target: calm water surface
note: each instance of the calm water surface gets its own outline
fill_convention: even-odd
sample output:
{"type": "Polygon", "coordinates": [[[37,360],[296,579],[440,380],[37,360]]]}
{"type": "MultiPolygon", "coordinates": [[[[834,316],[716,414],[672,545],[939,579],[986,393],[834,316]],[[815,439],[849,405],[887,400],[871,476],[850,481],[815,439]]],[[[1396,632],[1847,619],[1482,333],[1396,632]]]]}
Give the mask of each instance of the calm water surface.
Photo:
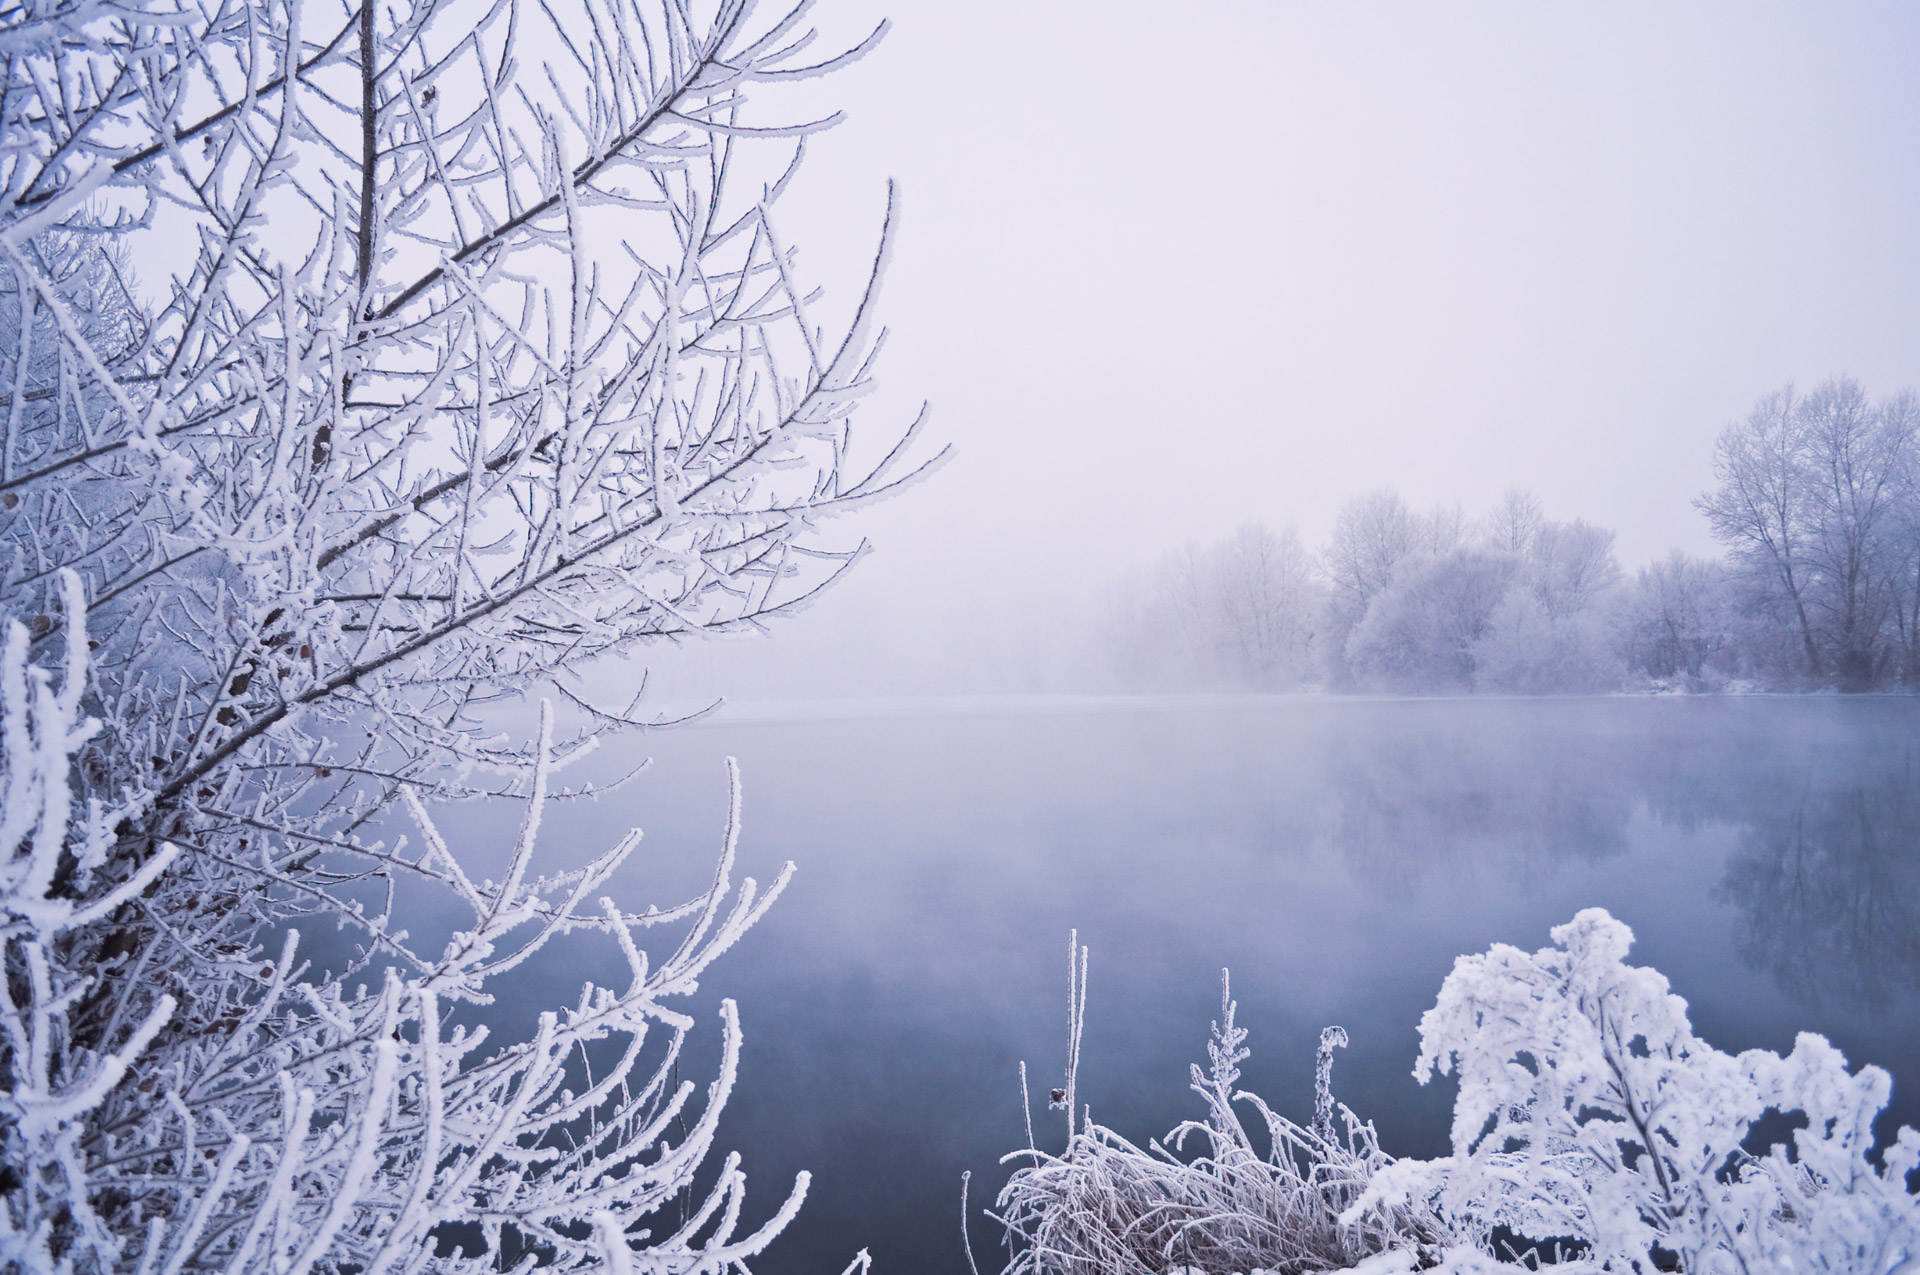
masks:
{"type": "MultiPolygon", "coordinates": [[[[1005,1177],[997,1158],[1024,1143],[1016,1064],[1029,1063],[1042,1145],[1062,1142],[1061,1116],[1043,1107],[1064,1063],[1066,933],[1075,926],[1093,954],[1080,1092],[1098,1120],[1142,1140],[1201,1110],[1185,1084],[1217,1011],[1219,969],[1228,965],[1253,1052],[1242,1081],[1296,1120],[1309,1117],[1313,1045],[1323,1024],[1344,1024],[1353,1043],[1336,1061],[1336,1094],[1379,1127],[1389,1152],[1443,1154],[1452,1086],[1415,1084],[1416,1026],[1456,956],[1502,941],[1533,950],[1582,906],[1604,905],[1638,934],[1633,960],[1660,968],[1691,1005],[1696,1031],[1721,1049],[1790,1048],[1796,1030],[1822,1031],[1850,1057],[1895,1074],[1893,1119],[1920,1126],[1920,701],[1818,698],[1354,701],[1074,705],[707,722],[641,740],[655,765],[618,798],[571,810],[553,834],[596,848],[638,823],[648,836],[623,885],[625,901],[666,901],[692,889],[716,845],[725,807],[724,756],[738,757],[746,785],[742,870],[765,881],[789,858],[800,872],[765,922],[711,971],[705,991],[738,999],[747,1035],[742,1079],[726,1115],[722,1144],[742,1150],[759,1217],[773,1210],[800,1168],[815,1174],[806,1209],[757,1270],[835,1274],[864,1246],[883,1272],[961,1272],[959,1178],[973,1169],[973,1240],[983,1271],[1002,1264],[997,1228],[979,1214],[1005,1177]]],[[[537,977],[573,981],[599,971],[591,954],[537,977]]]]}

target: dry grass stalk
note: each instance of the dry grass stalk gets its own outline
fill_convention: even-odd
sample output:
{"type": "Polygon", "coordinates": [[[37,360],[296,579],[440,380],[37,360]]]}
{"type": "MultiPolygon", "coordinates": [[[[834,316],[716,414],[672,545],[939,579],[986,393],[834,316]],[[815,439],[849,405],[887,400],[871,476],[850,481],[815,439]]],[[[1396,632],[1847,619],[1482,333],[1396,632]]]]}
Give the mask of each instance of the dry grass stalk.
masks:
{"type": "MultiPolygon", "coordinates": [[[[1391,1247],[1441,1246],[1446,1232],[1430,1212],[1402,1207],[1373,1210],[1350,1226],[1338,1220],[1378,1171],[1393,1161],[1380,1149],[1374,1128],[1331,1099],[1330,1049],[1346,1039],[1337,1027],[1323,1033],[1316,1087],[1316,1130],[1304,1128],[1274,1113],[1257,1095],[1233,1089],[1247,1052],[1223,970],[1221,1019],[1212,1026],[1209,1070],[1192,1067],[1193,1088],[1209,1106],[1206,1121],[1186,1121],[1144,1149],[1089,1119],[1082,1119],[1059,1157],[1030,1146],[1004,1160],[1032,1159],[1016,1172],[995,1201],[1010,1253],[1004,1275],[1223,1275],[1258,1272],[1286,1275],[1343,1268],[1391,1247]],[[1246,1102],[1260,1115],[1269,1147],[1262,1155],[1233,1107],[1246,1102]],[[1201,1155],[1183,1159],[1189,1140],[1200,1144],[1201,1155]],[[1335,1132],[1330,1117],[1336,1108],[1345,1132],[1335,1132]]],[[[1078,1041],[1081,1003],[1076,1000],[1071,1039],[1078,1041]]]]}

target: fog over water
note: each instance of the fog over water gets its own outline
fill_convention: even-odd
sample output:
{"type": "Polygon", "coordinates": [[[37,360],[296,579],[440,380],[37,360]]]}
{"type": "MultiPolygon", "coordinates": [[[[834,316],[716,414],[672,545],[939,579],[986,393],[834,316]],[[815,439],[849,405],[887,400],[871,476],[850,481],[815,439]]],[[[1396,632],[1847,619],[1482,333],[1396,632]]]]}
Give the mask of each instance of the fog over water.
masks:
{"type": "Polygon", "coordinates": [[[0,881],[0,1269],[315,1268],[676,1269],[781,1275],[990,1275],[1016,1263],[994,1217],[1138,1221],[1079,1266],[1012,1275],[1273,1275],[1347,1265],[1470,1268],[1498,1246],[1575,1242],[1593,1269],[1805,1269],[1907,1228],[1884,1272],[1920,1265],[1920,1171],[1901,1159],[1920,1120],[1920,12],[1915,0],[1284,0],[642,0],[156,7],[79,0],[9,7],[0,244],[0,596],[0,784],[13,834],[0,881]],[[1188,1084],[1218,1015],[1207,1163],[1138,1151],[1205,1111],[1188,1084]],[[1339,1044],[1331,1090],[1361,1122],[1337,1132],[1314,1046],[1339,1044]],[[1249,1091],[1271,1105],[1250,1139],[1230,1113],[1249,1091]],[[1423,1086],[1416,1056],[1476,1055],[1423,1086]],[[1749,1157],[1803,1114],[1812,1137],[1749,1157]]]}
{"type": "Polygon", "coordinates": [[[1629,571],[1674,547],[1704,554],[1714,545],[1689,501],[1707,487],[1713,435],[1768,389],[1851,371],[1879,395],[1912,384],[1920,317],[1920,258],[1910,220],[1920,196],[1920,83],[1910,73],[1920,13],[1903,4],[1285,5],[1225,2],[1179,13],[1140,3],[913,5],[847,0],[820,9],[827,30],[852,36],[886,15],[895,29],[872,57],[820,86],[780,86],[778,101],[846,110],[847,120],[812,146],[791,213],[806,275],[831,286],[823,315],[849,303],[890,175],[902,184],[904,227],[887,293],[883,405],[908,416],[924,397],[956,458],[934,481],[831,532],[874,541],[875,555],[785,639],[820,683],[909,682],[891,666],[1006,664],[1053,614],[1074,612],[1106,577],[1193,538],[1210,540],[1253,518],[1323,540],[1341,503],[1377,485],[1397,488],[1414,507],[1456,502],[1479,511],[1511,484],[1534,488],[1552,515],[1613,527],[1629,571]]]}
{"type": "MultiPolygon", "coordinates": [[[[882,1268],[959,1272],[958,1176],[972,1169],[977,1209],[1003,1180],[996,1159],[1023,1144],[1016,1063],[1029,1063],[1043,1147],[1061,1141],[1043,1091],[1058,1082],[1065,1049],[1064,943],[1071,926],[1093,950],[1082,1094],[1098,1120],[1141,1140],[1200,1110],[1184,1086],[1217,1010],[1219,968],[1230,965],[1253,1052],[1243,1082],[1292,1118],[1306,1118],[1318,1029],[1339,1022],[1353,1037],[1336,1062],[1336,1089],[1400,1155],[1444,1152],[1452,1086],[1412,1082],[1418,1023],[1456,957],[1501,941],[1532,951],[1580,908],[1604,905],[1637,931],[1632,963],[1656,966],[1689,1003],[1696,1031],[1718,1049],[1789,1049],[1798,1030],[1822,1031],[1854,1061],[1885,1065],[1896,1079],[1886,1125],[1920,1120],[1920,703],[1906,696],[1388,700],[1321,698],[1026,703],[970,711],[743,714],[649,737],[654,766],[620,797],[549,813],[548,844],[584,856],[641,822],[646,846],[617,885],[627,901],[674,902],[709,872],[726,803],[722,756],[738,756],[746,784],[741,870],[767,882],[787,858],[801,865],[788,893],[704,981],[703,995],[739,999],[748,1044],[721,1138],[744,1152],[758,1209],[769,1212],[802,1167],[815,1173],[807,1209],[757,1271],[834,1270],[868,1245],[882,1268]]],[[[557,988],[618,972],[617,958],[582,946],[529,971],[498,1013],[550,1004],[557,988]]],[[[453,807],[444,824],[470,843],[504,840],[509,824],[486,808],[453,807]]],[[[995,1231],[975,1213],[975,1243],[989,1259],[995,1231]]],[[[697,1053],[685,1074],[704,1084],[710,1061],[697,1053]]],[[[712,1003],[694,1042],[711,1049],[712,1003]]],[[[590,762],[608,775],[635,757],[590,762]]]]}
{"type": "MultiPolygon", "coordinates": [[[[1920,328],[1918,9],[1890,4],[1529,6],[1011,4],[901,6],[848,0],[820,15],[849,36],[890,11],[897,27],[878,53],[819,91],[848,121],[812,148],[791,233],[809,277],[833,284],[821,314],[847,305],[891,175],[901,181],[905,221],[884,310],[893,329],[877,406],[907,419],[924,397],[955,458],[921,487],[823,532],[822,544],[875,546],[839,586],[765,636],[691,643],[593,674],[595,690],[649,682],[649,710],[667,715],[727,699],[705,722],[628,742],[605,766],[652,754],[652,772],[559,825],[591,847],[638,822],[649,836],[628,888],[662,904],[695,887],[724,810],[722,757],[738,755],[746,777],[745,867],[764,881],[789,857],[802,865],[789,893],[708,984],[741,1003],[749,1045],[726,1125],[769,1212],[800,1167],[816,1172],[810,1203],[762,1271],[834,1270],[865,1245],[884,1268],[958,1272],[958,1178],[970,1168],[983,1266],[993,1239],[978,1217],[1021,1134],[1015,1062],[1054,1084],[1065,1037],[1060,951],[1070,926],[1094,949],[1084,1092],[1097,1118],[1143,1140],[1198,1110],[1184,1090],[1229,964],[1255,1051],[1246,1083],[1302,1118],[1319,1027],[1348,1027],[1335,1085],[1401,1155],[1440,1152],[1452,1095],[1411,1082],[1417,1023],[1455,957],[1502,941],[1533,950],[1580,907],[1606,905],[1638,932],[1634,959],[1667,972],[1712,1044],[1785,1050],[1803,1028],[1895,1073],[1894,1119],[1920,1123],[1920,709],[1907,697],[1106,698],[1059,693],[1137,689],[1092,677],[1113,581],[1189,541],[1214,542],[1255,521],[1325,544],[1344,501],[1390,487],[1415,508],[1488,509],[1508,487],[1531,488],[1551,517],[1609,528],[1627,574],[1671,550],[1719,552],[1693,501],[1711,486],[1714,437],[1767,391],[1851,372],[1879,396],[1913,384],[1920,328]]],[[[592,966],[529,970],[544,990],[592,966]]]]}

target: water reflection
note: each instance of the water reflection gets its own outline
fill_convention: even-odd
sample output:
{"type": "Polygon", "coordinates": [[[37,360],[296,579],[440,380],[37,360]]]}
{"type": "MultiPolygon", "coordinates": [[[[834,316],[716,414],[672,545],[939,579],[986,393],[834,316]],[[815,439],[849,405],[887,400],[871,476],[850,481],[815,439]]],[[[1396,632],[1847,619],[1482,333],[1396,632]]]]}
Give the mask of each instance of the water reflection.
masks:
{"type": "Polygon", "coordinates": [[[587,808],[567,833],[592,846],[638,821],[654,849],[635,872],[679,872],[683,848],[709,845],[723,800],[720,758],[737,754],[747,783],[743,870],[766,876],[789,856],[801,869],[789,894],[707,980],[713,994],[739,998],[747,1032],[746,1065],[722,1134],[770,1194],[803,1166],[816,1175],[806,1211],[759,1272],[838,1270],[864,1245],[884,1268],[963,1273],[956,1214],[959,1172],[973,1169],[975,1204],[992,1197],[996,1157],[1022,1140],[1014,1066],[1024,1058],[1049,1085],[1061,1054],[1064,934],[1075,925],[1095,952],[1082,1092],[1104,1121],[1143,1139],[1190,1115],[1185,1066],[1201,1056],[1221,966],[1229,964],[1255,1051],[1245,1081],[1292,1118],[1308,1119],[1314,1044],[1323,1024],[1343,1022],[1354,1040],[1335,1073],[1341,1096],[1378,1123],[1390,1152],[1425,1155],[1444,1150],[1451,1094],[1411,1082],[1417,1023],[1455,957],[1499,941],[1534,949],[1581,906],[1604,905],[1636,929],[1635,962],[1658,966],[1690,1002],[1697,1030],[1721,1049],[1788,1048],[1797,1030],[1823,1031],[1849,1056],[1893,1071],[1897,1120],[1920,1121],[1920,702],[1888,699],[1328,701],[748,723],[720,721],[650,739],[657,767],[626,804],[587,808]]]}
{"type": "Polygon", "coordinates": [[[1408,899],[1435,876],[1493,872],[1523,882],[1566,870],[1569,861],[1597,865],[1626,853],[1635,816],[1643,812],[1673,831],[1692,833],[1718,825],[1737,830],[1738,848],[1729,858],[1715,895],[1738,908],[1740,955],[1799,1002],[1836,1001],[1872,1009],[1920,986],[1920,751],[1905,714],[1870,713],[1866,722],[1837,720],[1833,705],[1806,714],[1797,704],[1776,701],[1682,731],[1621,732],[1604,712],[1590,715],[1591,730],[1564,731],[1551,722],[1521,717],[1490,731],[1484,718],[1418,720],[1416,708],[1400,731],[1341,733],[1328,753],[1329,837],[1360,883],[1408,899]]]}
{"type": "Polygon", "coordinates": [[[1884,1006],[1898,993],[1920,989],[1920,800],[1910,750],[1898,766],[1876,766],[1868,776],[1822,776],[1762,813],[1743,831],[1740,849],[1728,864],[1721,891],[1741,909],[1741,955],[1770,974],[1783,990],[1806,1004],[1833,997],[1864,1006],[1884,1006]]]}
{"type": "Polygon", "coordinates": [[[1568,857],[1594,864],[1623,853],[1636,796],[1631,779],[1620,772],[1618,760],[1560,747],[1543,748],[1532,732],[1488,732],[1443,718],[1404,733],[1367,733],[1339,738],[1325,791],[1338,806],[1332,822],[1332,839],[1358,878],[1380,888],[1408,888],[1435,872],[1456,873],[1466,864],[1524,875],[1553,870],[1568,857]]]}

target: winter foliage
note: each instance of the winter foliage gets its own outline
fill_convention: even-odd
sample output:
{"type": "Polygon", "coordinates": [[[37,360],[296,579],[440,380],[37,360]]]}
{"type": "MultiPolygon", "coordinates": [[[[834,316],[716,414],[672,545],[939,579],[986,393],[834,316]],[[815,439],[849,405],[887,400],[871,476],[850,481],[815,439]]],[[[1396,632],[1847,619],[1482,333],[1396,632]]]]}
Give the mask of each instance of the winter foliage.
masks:
{"type": "Polygon", "coordinates": [[[1731,565],[1749,603],[1764,617],[1773,639],[1763,647],[1775,678],[1858,691],[1897,680],[1912,685],[1920,676],[1920,398],[1907,391],[1874,404],[1858,382],[1845,377],[1829,380],[1803,396],[1790,386],[1760,400],[1747,417],[1724,430],[1715,448],[1715,488],[1697,503],[1728,550],[1731,565]]]}
{"type": "Polygon", "coordinates": [[[1479,521],[1447,506],[1417,514],[1384,489],[1347,504],[1328,543],[1315,555],[1296,534],[1251,523],[1218,545],[1190,545],[1117,586],[1109,620],[1110,646],[1117,681],[1193,688],[1293,689],[1304,684],[1396,693],[1486,690],[1521,693],[1610,689],[1627,681],[1620,610],[1638,593],[1624,584],[1612,551],[1613,533],[1579,520],[1563,524],[1544,519],[1534,498],[1516,490],[1479,521]]]}
{"type": "Polygon", "coordinates": [[[598,892],[640,842],[637,832],[575,872],[528,876],[549,791],[552,711],[544,707],[538,758],[522,827],[502,881],[469,881],[412,791],[403,794],[423,841],[418,856],[393,861],[450,874],[471,916],[436,959],[399,960],[406,934],[334,978],[310,978],[298,929],[287,929],[273,960],[247,950],[210,953],[176,994],[142,997],[148,953],[87,970],[72,963],[70,941],[129,906],[186,904],[169,842],[108,890],[57,889],[57,876],[98,874],[111,865],[116,829],[153,803],[151,793],[129,793],[120,807],[71,800],[71,757],[101,726],[76,716],[86,671],[78,577],[66,572],[72,638],[61,679],[26,663],[27,630],[12,622],[0,667],[8,844],[18,847],[2,879],[10,978],[1,1008],[10,1070],[4,1157],[13,1175],[0,1228],[0,1260],[20,1270],[318,1270],[494,1269],[508,1231],[525,1254],[564,1268],[618,1264],[639,1240],[652,1270],[724,1269],[762,1250],[801,1204],[805,1176],[770,1220],[742,1234],[739,1160],[730,1156],[699,1207],[669,1224],[667,1214],[706,1158],[737,1067],[742,1034],[732,1002],[723,1004],[724,1060],[700,1103],[692,1081],[672,1082],[690,1018],[672,1007],[780,894],[787,873],[762,895],[751,878],[733,885],[738,786],[713,887],[682,907],[627,914],[598,892]],[[462,1008],[491,1003],[487,982],[523,963],[552,938],[581,930],[609,935],[628,960],[624,987],[583,986],[575,1004],[543,1012],[533,1039],[493,1045],[486,1029],[456,1022],[462,1008]],[[637,943],[646,929],[690,919],[672,957],[654,965],[637,943]],[[174,1044],[156,1039],[187,1008],[219,1012],[210,1029],[174,1044]],[[483,1248],[464,1259],[444,1254],[447,1223],[478,1224],[483,1248]],[[599,1052],[599,1074],[578,1064],[599,1052]]]}
{"type": "Polygon", "coordinates": [[[863,551],[821,541],[821,525],[925,471],[908,458],[917,423],[867,449],[851,432],[882,341],[875,305],[898,225],[894,201],[874,198],[875,263],[832,327],[774,213],[795,188],[806,138],[834,121],[769,113],[782,82],[823,76],[865,54],[882,33],[824,52],[798,6],[598,0],[492,4],[29,0],[0,19],[0,608],[10,619],[4,662],[5,1153],[0,1266],[83,1271],[576,1268],[722,1271],[761,1250],[797,1208],[805,1183],[749,1222],[738,1161],[707,1162],[743,1039],[732,1005],[721,1013],[722,1069],[705,1088],[676,1078],[690,1017],[676,1006],[780,891],[733,879],[738,788],[710,888],[669,907],[615,901],[611,883],[640,834],[560,869],[541,855],[541,824],[564,768],[643,714],[590,693],[589,664],[658,642],[758,626],[806,601],[863,551]],[[550,1007],[527,1039],[494,1037],[481,1020],[503,977],[565,938],[609,944],[625,974],[550,1007]],[[480,797],[520,806],[510,848],[449,845],[429,808],[480,797]],[[536,692],[556,698],[528,743],[483,728],[480,710],[536,692]]]}
{"type": "Polygon", "coordinates": [[[1432,1162],[1402,1161],[1379,1174],[1357,1204],[1428,1201],[1460,1237],[1490,1252],[1496,1227],[1537,1243],[1562,1241],[1588,1269],[1629,1269],[1664,1251],[1688,1271],[1782,1270],[1895,1271],[1920,1258],[1920,1199],[1908,1190],[1907,1177],[1920,1166],[1920,1133],[1903,1128],[1875,1165],[1873,1122],[1891,1092],[1887,1074],[1869,1065],[1854,1073],[1822,1037],[1803,1033],[1785,1058],[1764,1050],[1725,1055],[1694,1036],[1682,1001],[1657,971],[1624,964],[1632,932],[1601,909],[1588,909],[1552,932],[1555,946],[1530,954],[1503,945],[1459,961],[1421,1025],[1422,1048],[1415,1074],[1424,1081],[1451,1070],[1459,1077],[1450,1156],[1432,1162]],[[1794,1119],[1790,1142],[1772,1141],[1756,1124],[1771,1111],[1794,1119]]]}
{"type": "Polygon", "coordinates": [[[1854,1071],[1823,1037],[1803,1033],[1786,1057],[1761,1049],[1728,1056],[1693,1035],[1684,1003],[1657,971],[1625,964],[1632,932],[1602,909],[1588,909],[1552,932],[1553,946],[1531,954],[1505,945],[1459,960],[1421,1024],[1417,1079],[1457,1075],[1451,1155],[1435,1160],[1396,1160],[1381,1152],[1374,1131],[1342,1108],[1346,1137],[1329,1138],[1328,1038],[1323,1036],[1316,1127],[1310,1132],[1274,1115],[1257,1096],[1232,1090],[1244,1036],[1226,1000],[1210,1046],[1211,1070],[1194,1069],[1194,1087],[1209,1105],[1208,1123],[1181,1125],[1168,1140],[1203,1135],[1209,1152],[1187,1163],[1155,1142],[1144,1151],[1091,1122],[1074,1132],[1059,1158],[1029,1148],[1007,1158],[1028,1157],[998,1201],[1016,1271],[1245,1272],[1476,1270],[1551,1260],[1564,1271],[1842,1271],[1889,1275],[1920,1263],[1920,1199],[1908,1182],[1920,1169],[1920,1133],[1906,1128],[1877,1148],[1872,1124],[1890,1096],[1888,1075],[1871,1065],[1854,1071]],[[1271,1151],[1258,1155],[1232,1108],[1244,1101],[1263,1117],[1271,1151]]]}
{"type": "Polygon", "coordinates": [[[1677,551],[1628,575],[1614,558],[1614,532],[1582,520],[1554,522],[1530,493],[1514,488],[1476,519],[1451,505],[1416,512],[1391,490],[1375,490],[1346,503],[1317,553],[1302,549],[1297,533],[1250,523],[1225,542],[1188,546],[1115,583],[1107,622],[1109,665],[1121,686],[1286,690],[1302,685],[1388,693],[1586,693],[1611,690],[1914,689],[1920,683],[1920,401],[1907,392],[1873,403],[1857,381],[1837,376],[1803,395],[1790,387],[1762,398],[1750,414],[1724,429],[1715,447],[1714,487],[1695,503],[1728,556],[1705,562],[1677,551]],[[1251,544],[1285,546],[1284,567],[1251,574],[1231,566],[1251,544]]]}

